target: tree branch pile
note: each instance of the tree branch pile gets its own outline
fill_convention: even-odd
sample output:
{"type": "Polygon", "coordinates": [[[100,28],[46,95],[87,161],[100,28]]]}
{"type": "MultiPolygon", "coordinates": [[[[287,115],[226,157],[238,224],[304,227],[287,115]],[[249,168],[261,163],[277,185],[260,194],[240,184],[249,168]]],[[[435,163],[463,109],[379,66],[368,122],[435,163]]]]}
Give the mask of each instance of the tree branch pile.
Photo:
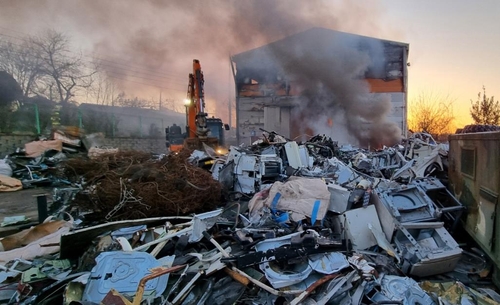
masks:
{"type": "Polygon", "coordinates": [[[160,160],[153,160],[151,154],[140,152],[131,151],[109,154],[104,154],[95,159],[90,160],[82,159],[71,159],[66,164],[66,175],[72,179],[83,179],[85,183],[85,190],[76,197],[74,203],[83,208],[91,209],[105,220],[117,220],[164,216],[184,215],[212,210],[220,203],[221,185],[211,177],[210,173],[187,162],[190,153],[185,152],[175,155],[169,155],[160,160]]]}

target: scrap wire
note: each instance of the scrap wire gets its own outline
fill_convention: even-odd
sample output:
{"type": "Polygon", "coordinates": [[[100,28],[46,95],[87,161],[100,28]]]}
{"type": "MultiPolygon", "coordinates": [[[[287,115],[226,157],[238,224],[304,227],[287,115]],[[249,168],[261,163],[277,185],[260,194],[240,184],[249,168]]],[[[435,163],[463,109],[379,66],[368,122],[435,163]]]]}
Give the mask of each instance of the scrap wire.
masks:
{"type": "Polygon", "coordinates": [[[78,195],[75,199],[75,204],[92,210],[108,220],[131,219],[172,215],[184,215],[203,212],[214,209],[220,201],[221,191],[221,184],[212,178],[211,174],[187,161],[190,153],[184,152],[177,155],[169,155],[159,160],[153,160],[151,155],[143,152],[120,152],[113,154],[105,154],[91,160],[75,159],[68,161],[66,174],[76,180],[84,179],[88,181],[85,186],[87,191],[78,195]]]}
{"type": "Polygon", "coordinates": [[[120,200],[118,204],[106,215],[105,219],[108,220],[120,210],[125,204],[130,203],[137,203],[143,205],[149,210],[150,208],[151,207],[141,202],[142,198],[141,197],[135,198],[133,195],[133,190],[127,190],[126,186],[124,183],[122,178],[120,178],[120,190],[121,188],[120,196],[120,200]]]}

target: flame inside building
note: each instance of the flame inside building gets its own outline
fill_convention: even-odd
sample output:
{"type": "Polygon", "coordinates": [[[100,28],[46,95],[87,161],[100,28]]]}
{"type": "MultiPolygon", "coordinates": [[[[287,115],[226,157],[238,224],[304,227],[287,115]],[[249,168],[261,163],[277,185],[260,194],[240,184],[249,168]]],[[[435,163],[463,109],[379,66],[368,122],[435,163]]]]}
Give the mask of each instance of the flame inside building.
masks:
{"type": "Polygon", "coordinates": [[[408,44],[355,35],[322,28],[313,28],[258,48],[232,56],[232,60],[236,90],[237,131],[238,143],[249,143],[261,134],[260,128],[270,131],[274,131],[289,138],[303,140],[314,134],[325,134],[342,143],[358,144],[363,147],[379,147],[383,145],[392,145],[400,141],[406,130],[407,102],[407,70],[408,44]]]}

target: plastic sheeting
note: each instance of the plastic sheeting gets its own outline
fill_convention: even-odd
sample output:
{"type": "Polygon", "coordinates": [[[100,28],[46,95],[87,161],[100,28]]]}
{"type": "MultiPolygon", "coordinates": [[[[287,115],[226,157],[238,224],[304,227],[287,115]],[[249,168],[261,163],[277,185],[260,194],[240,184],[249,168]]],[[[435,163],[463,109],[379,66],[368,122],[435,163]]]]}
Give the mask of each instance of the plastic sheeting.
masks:
{"type": "Polygon", "coordinates": [[[296,177],[292,177],[284,183],[280,182],[275,182],[270,189],[267,197],[263,192],[256,194],[249,203],[249,208],[251,216],[257,215],[265,207],[276,210],[287,211],[291,219],[295,221],[299,221],[305,218],[310,218],[312,223],[325,217],[330,201],[330,193],[325,183],[319,179],[312,179],[296,177]]]}
{"type": "Polygon", "coordinates": [[[20,180],[3,175],[0,175],[0,192],[7,192],[20,190],[23,188],[22,184],[20,180]]]}

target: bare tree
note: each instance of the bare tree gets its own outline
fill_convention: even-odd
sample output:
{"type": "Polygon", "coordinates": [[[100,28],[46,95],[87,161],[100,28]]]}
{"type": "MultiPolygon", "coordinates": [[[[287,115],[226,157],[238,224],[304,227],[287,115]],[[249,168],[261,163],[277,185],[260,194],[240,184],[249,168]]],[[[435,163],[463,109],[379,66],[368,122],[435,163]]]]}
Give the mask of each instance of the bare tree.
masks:
{"type": "Polygon", "coordinates": [[[162,108],[165,108],[171,110],[175,112],[179,112],[181,113],[185,112],[185,106],[183,102],[172,98],[167,98],[163,100],[162,104],[162,108]]]}
{"type": "Polygon", "coordinates": [[[0,70],[4,70],[13,76],[20,85],[23,91],[23,96],[31,96],[40,95],[66,104],[80,89],[84,89],[90,87],[93,81],[93,77],[97,70],[97,66],[93,64],[86,64],[82,58],[83,56],[71,52],[70,47],[70,39],[63,34],[52,30],[46,30],[42,35],[29,37],[20,44],[15,44],[8,42],[4,42],[0,43],[0,70]]]}
{"type": "Polygon", "coordinates": [[[500,107],[499,100],[495,101],[493,96],[489,99],[486,94],[485,88],[483,85],[483,93],[481,97],[481,92],[478,93],[478,98],[476,102],[471,100],[471,104],[470,113],[473,119],[475,124],[496,125],[500,125],[500,107]]]}
{"type": "Polygon", "coordinates": [[[37,87],[38,82],[42,77],[40,56],[30,43],[26,41],[19,45],[8,42],[4,42],[0,43],[0,70],[4,70],[14,77],[21,87],[24,96],[36,95],[40,94],[38,86],[37,87]]]}
{"type": "Polygon", "coordinates": [[[141,99],[137,97],[131,98],[127,98],[125,93],[121,92],[113,103],[117,106],[128,107],[140,108],[151,109],[157,109],[158,107],[157,103],[153,100],[141,99]]]}
{"type": "Polygon", "coordinates": [[[96,73],[96,67],[86,67],[82,59],[82,55],[76,55],[70,52],[69,42],[69,38],[63,34],[52,30],[48,30],[41,35],[30,38],[30,42],[36,51],[40,61],[40,72],[43,76],[44,80],[48,87],[54,85],[59,102],[64,103],[68,103],[78,90],[83,88],[87,88],[91,86],[93,80],[92,76],[96,73]]]}
{"type": "Polygon", "coordinates": [[[112,100],[115,87],[114,83],[98,68],[99,72],[94,75],[92,86],[86,87],[86,101],[92,101],[96,104],[109,106],[113,104],[112,100]]]}
{"type": "Polygon", "coordinates": [[[420,93],[417,98],[410,102],[410,113],[408,121],[408,125],[411,130],[415,132],[426,132],[435,135],[445,134],[453,131],[455,118],[453,110],[453,106],[454,100],[448,95],[442,96],[431,93],[420,93]]]}

